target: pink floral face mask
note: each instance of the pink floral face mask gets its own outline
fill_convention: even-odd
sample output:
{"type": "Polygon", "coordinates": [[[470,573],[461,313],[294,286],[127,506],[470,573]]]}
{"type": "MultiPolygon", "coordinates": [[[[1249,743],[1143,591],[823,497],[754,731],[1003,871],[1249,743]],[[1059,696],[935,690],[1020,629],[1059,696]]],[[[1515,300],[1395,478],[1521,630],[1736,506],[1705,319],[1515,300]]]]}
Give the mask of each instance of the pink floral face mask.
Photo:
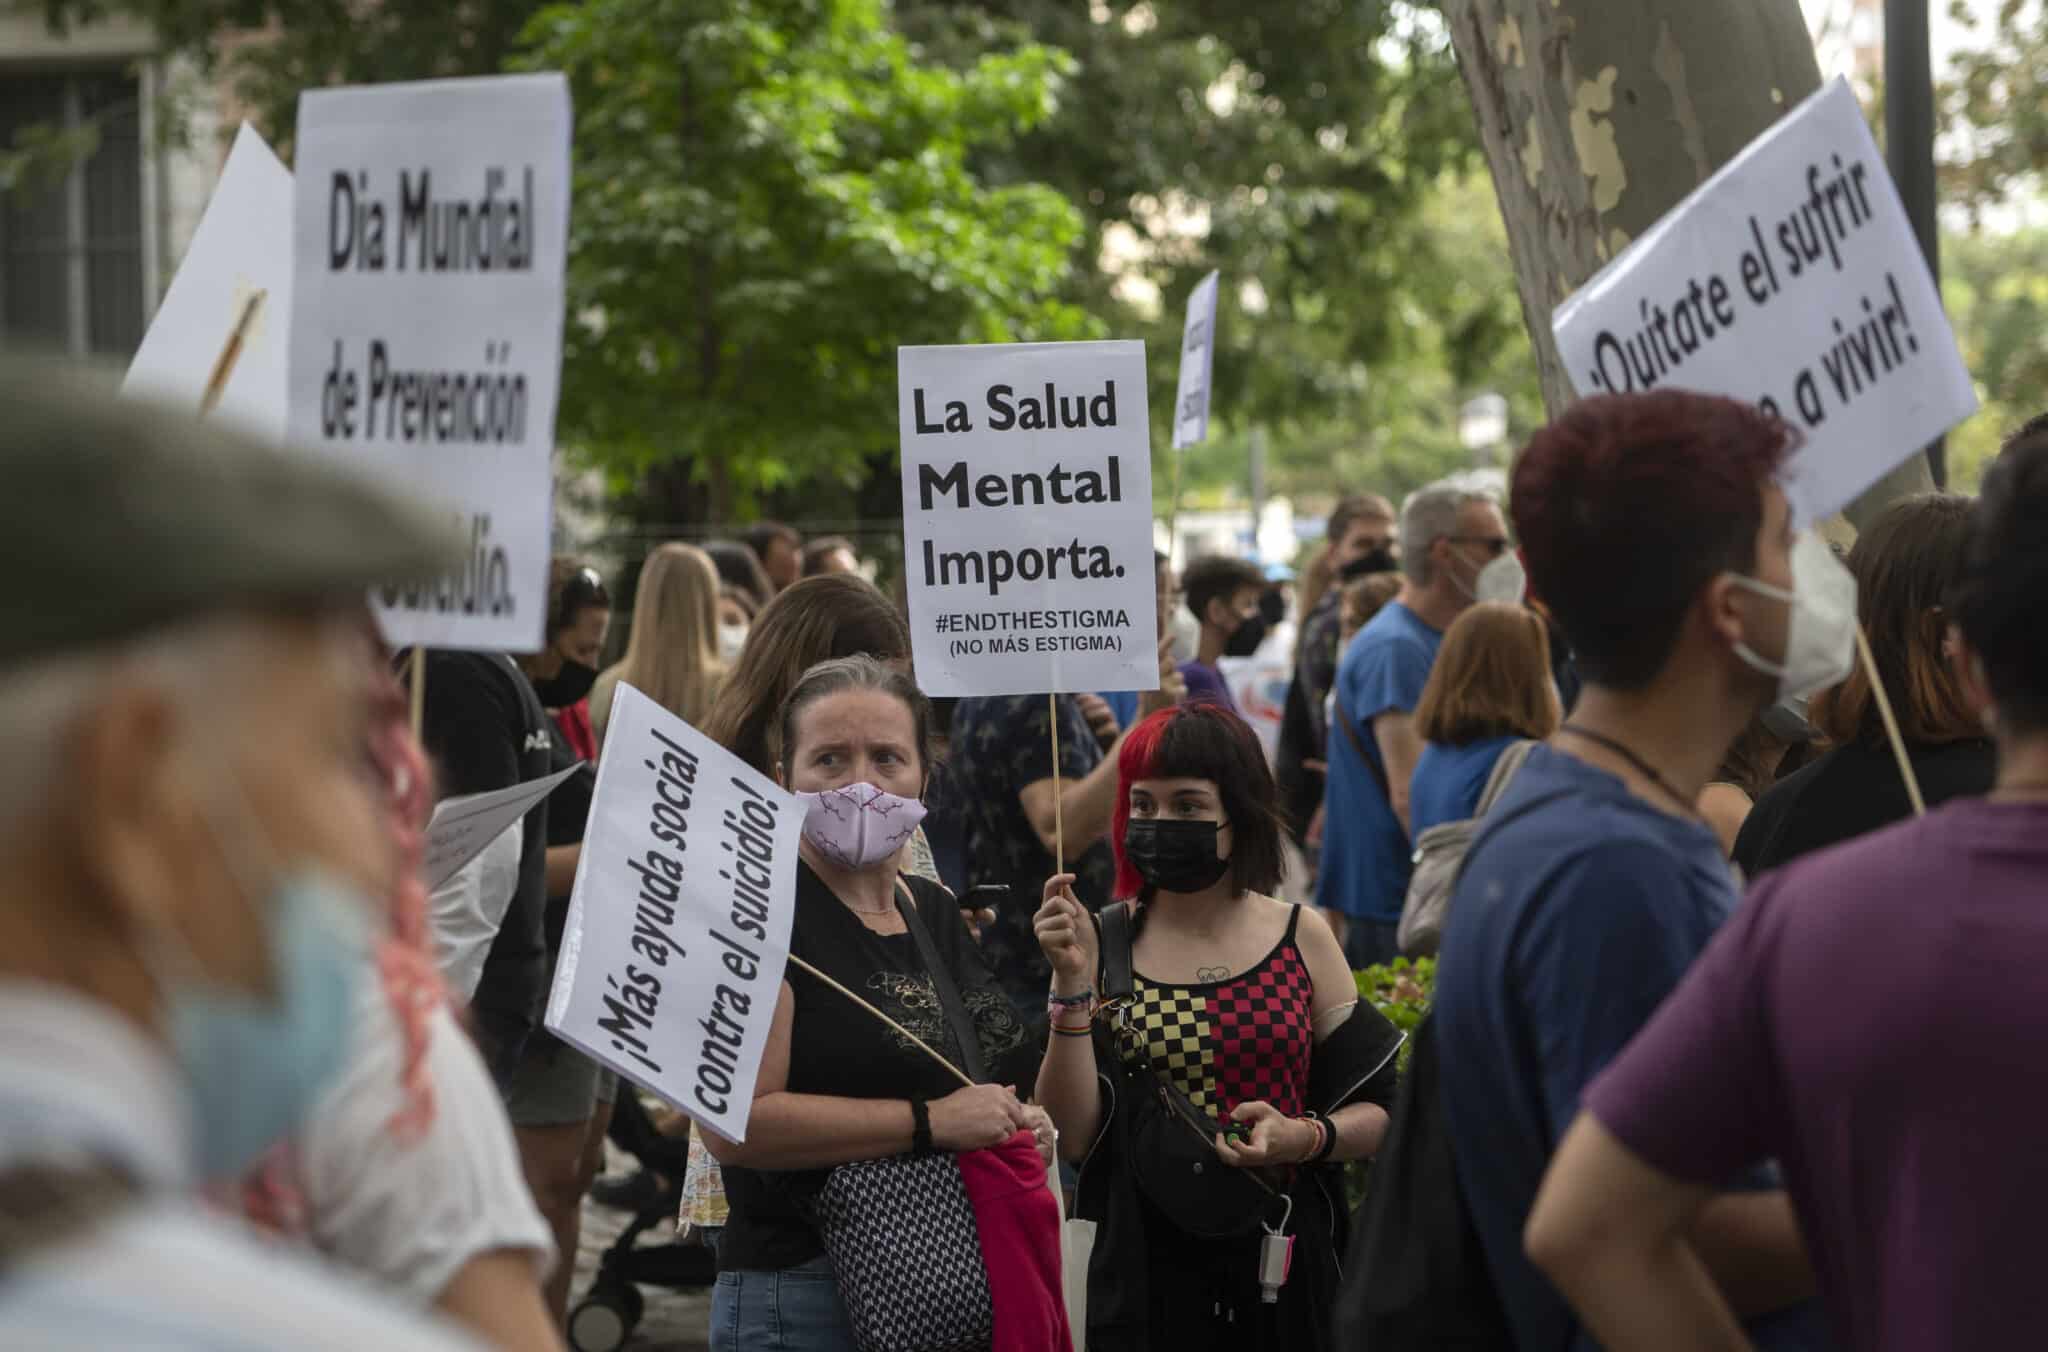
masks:
{"type": "Polygon", "coordinates": [[[808,805],[802,834],[827,860],[849,871],[863,871],[893,860],[924,818],[927,810],[923,803],[886,792],[869,783],[859,782],[826,791],[796,793],[808,805]]]}

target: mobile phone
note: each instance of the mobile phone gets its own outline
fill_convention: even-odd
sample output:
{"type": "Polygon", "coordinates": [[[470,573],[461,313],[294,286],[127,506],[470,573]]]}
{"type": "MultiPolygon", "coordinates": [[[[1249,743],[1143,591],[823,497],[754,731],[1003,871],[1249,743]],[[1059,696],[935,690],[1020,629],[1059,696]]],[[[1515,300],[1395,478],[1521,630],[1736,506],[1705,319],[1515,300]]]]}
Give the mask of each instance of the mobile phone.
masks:
{"type": "Polygon", "coordinates": [[[972,887],[959,896],[958,905],[962,910],[977,911],[995,908],[1009,897],[1012,889],[1005,885],[993,885],[986,884],[972,887]]]}

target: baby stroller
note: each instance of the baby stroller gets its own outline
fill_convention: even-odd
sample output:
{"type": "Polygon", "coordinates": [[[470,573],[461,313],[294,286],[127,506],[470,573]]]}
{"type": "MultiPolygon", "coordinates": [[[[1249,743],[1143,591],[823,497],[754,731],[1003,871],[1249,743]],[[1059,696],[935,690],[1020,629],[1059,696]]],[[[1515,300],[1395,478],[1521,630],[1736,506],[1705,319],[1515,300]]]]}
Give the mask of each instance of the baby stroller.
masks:
{"type": "Polygon", "coordinates": [[[567,1328],[568,1341],[574,1352],[618,1352],[630,1338],[645,1313],[644,1284],[674,1290],[711,1286],[716,1278],[716,1260],[711,1248],[693,1237],[641,1248],[637,1241],[648,1230],[677,1216],[688,1157],[687,1140],[666,1138],[654,1128],[634,1090],[622,1082],[614,1112],[610,1139],[652,1174],[668,1181],[633,1209],[630,1223],[603,1255],[592,1285],[571,1308],[567,1328]]]}

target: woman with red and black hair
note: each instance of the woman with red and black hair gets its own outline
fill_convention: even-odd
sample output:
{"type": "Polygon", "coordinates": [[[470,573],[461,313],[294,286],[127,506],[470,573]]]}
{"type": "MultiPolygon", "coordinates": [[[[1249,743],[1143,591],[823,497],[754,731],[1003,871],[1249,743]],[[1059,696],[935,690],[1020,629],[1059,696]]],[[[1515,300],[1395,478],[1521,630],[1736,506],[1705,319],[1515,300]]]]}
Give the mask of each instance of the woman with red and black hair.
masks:
{"type": "Polygon", "coordinates": [[[1326,1347],[1343,1233],[1342,1162],[1372,1156],[1386,1131],[1401,1034],[1358,995],[1340,946],[1319,913],[1272,898],[1282,876],[1277,794],[1257,738],[1236,714],[1215,705],[1191,704],[1157,713],[1128,734],[1118,758],[1119,790],[1113,822],[1119,902],[1092,918],[1071,892],[1072,874],[1049,879],[1034,930],[1054,972],[1049,1002],[1052,1036],[1036,1090],[1080,1168],[1076,1214],[1099,1225],[1090,1276],[1087,1345],[1096,1352],[1326,1347]]]}

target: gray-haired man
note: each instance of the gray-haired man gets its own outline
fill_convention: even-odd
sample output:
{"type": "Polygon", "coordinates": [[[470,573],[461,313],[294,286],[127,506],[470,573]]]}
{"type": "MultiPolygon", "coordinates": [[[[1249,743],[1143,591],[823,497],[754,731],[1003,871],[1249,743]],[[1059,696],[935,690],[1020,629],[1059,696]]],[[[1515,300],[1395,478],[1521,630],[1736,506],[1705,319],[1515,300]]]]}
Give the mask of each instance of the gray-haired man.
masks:
{"type": "Polygon", "coordinates": [[[1398,953],[1395,936],[1411,868],[1408,823],[1409,782],[1422,748],[1410,718],[1429,676],[1445,629],[1476,599],[1478,572],[1509,548],[1506,525],[1495,499],[1489,494],[1446,481],[1418,490],[1403,506],[1400,525],[1403,583],[1400,594],[1354,637],[1339,662],[1329,740],[1323,850],[1315,903],[1347,916],[1345,946],[1354,968],[1390,960],[1398,953]]]}
{"type": "Polygon", "coordinates": [[[370,896],[387,896],[395,863],[366,761],[365,590],[374,582],[428,576],[460,557],[433,520],[334,468],[249,446],[179,410],[121,404],[65,369],[0,367],[0,553],[11,559],[0,595],[0,1196],[0,1347],[425,1349],[465,1344],[247,1238],[190,1198],[199,1183],[235,1177],[294,1125],[347,1051],[352,976],[369,971],[370,896]]]}

